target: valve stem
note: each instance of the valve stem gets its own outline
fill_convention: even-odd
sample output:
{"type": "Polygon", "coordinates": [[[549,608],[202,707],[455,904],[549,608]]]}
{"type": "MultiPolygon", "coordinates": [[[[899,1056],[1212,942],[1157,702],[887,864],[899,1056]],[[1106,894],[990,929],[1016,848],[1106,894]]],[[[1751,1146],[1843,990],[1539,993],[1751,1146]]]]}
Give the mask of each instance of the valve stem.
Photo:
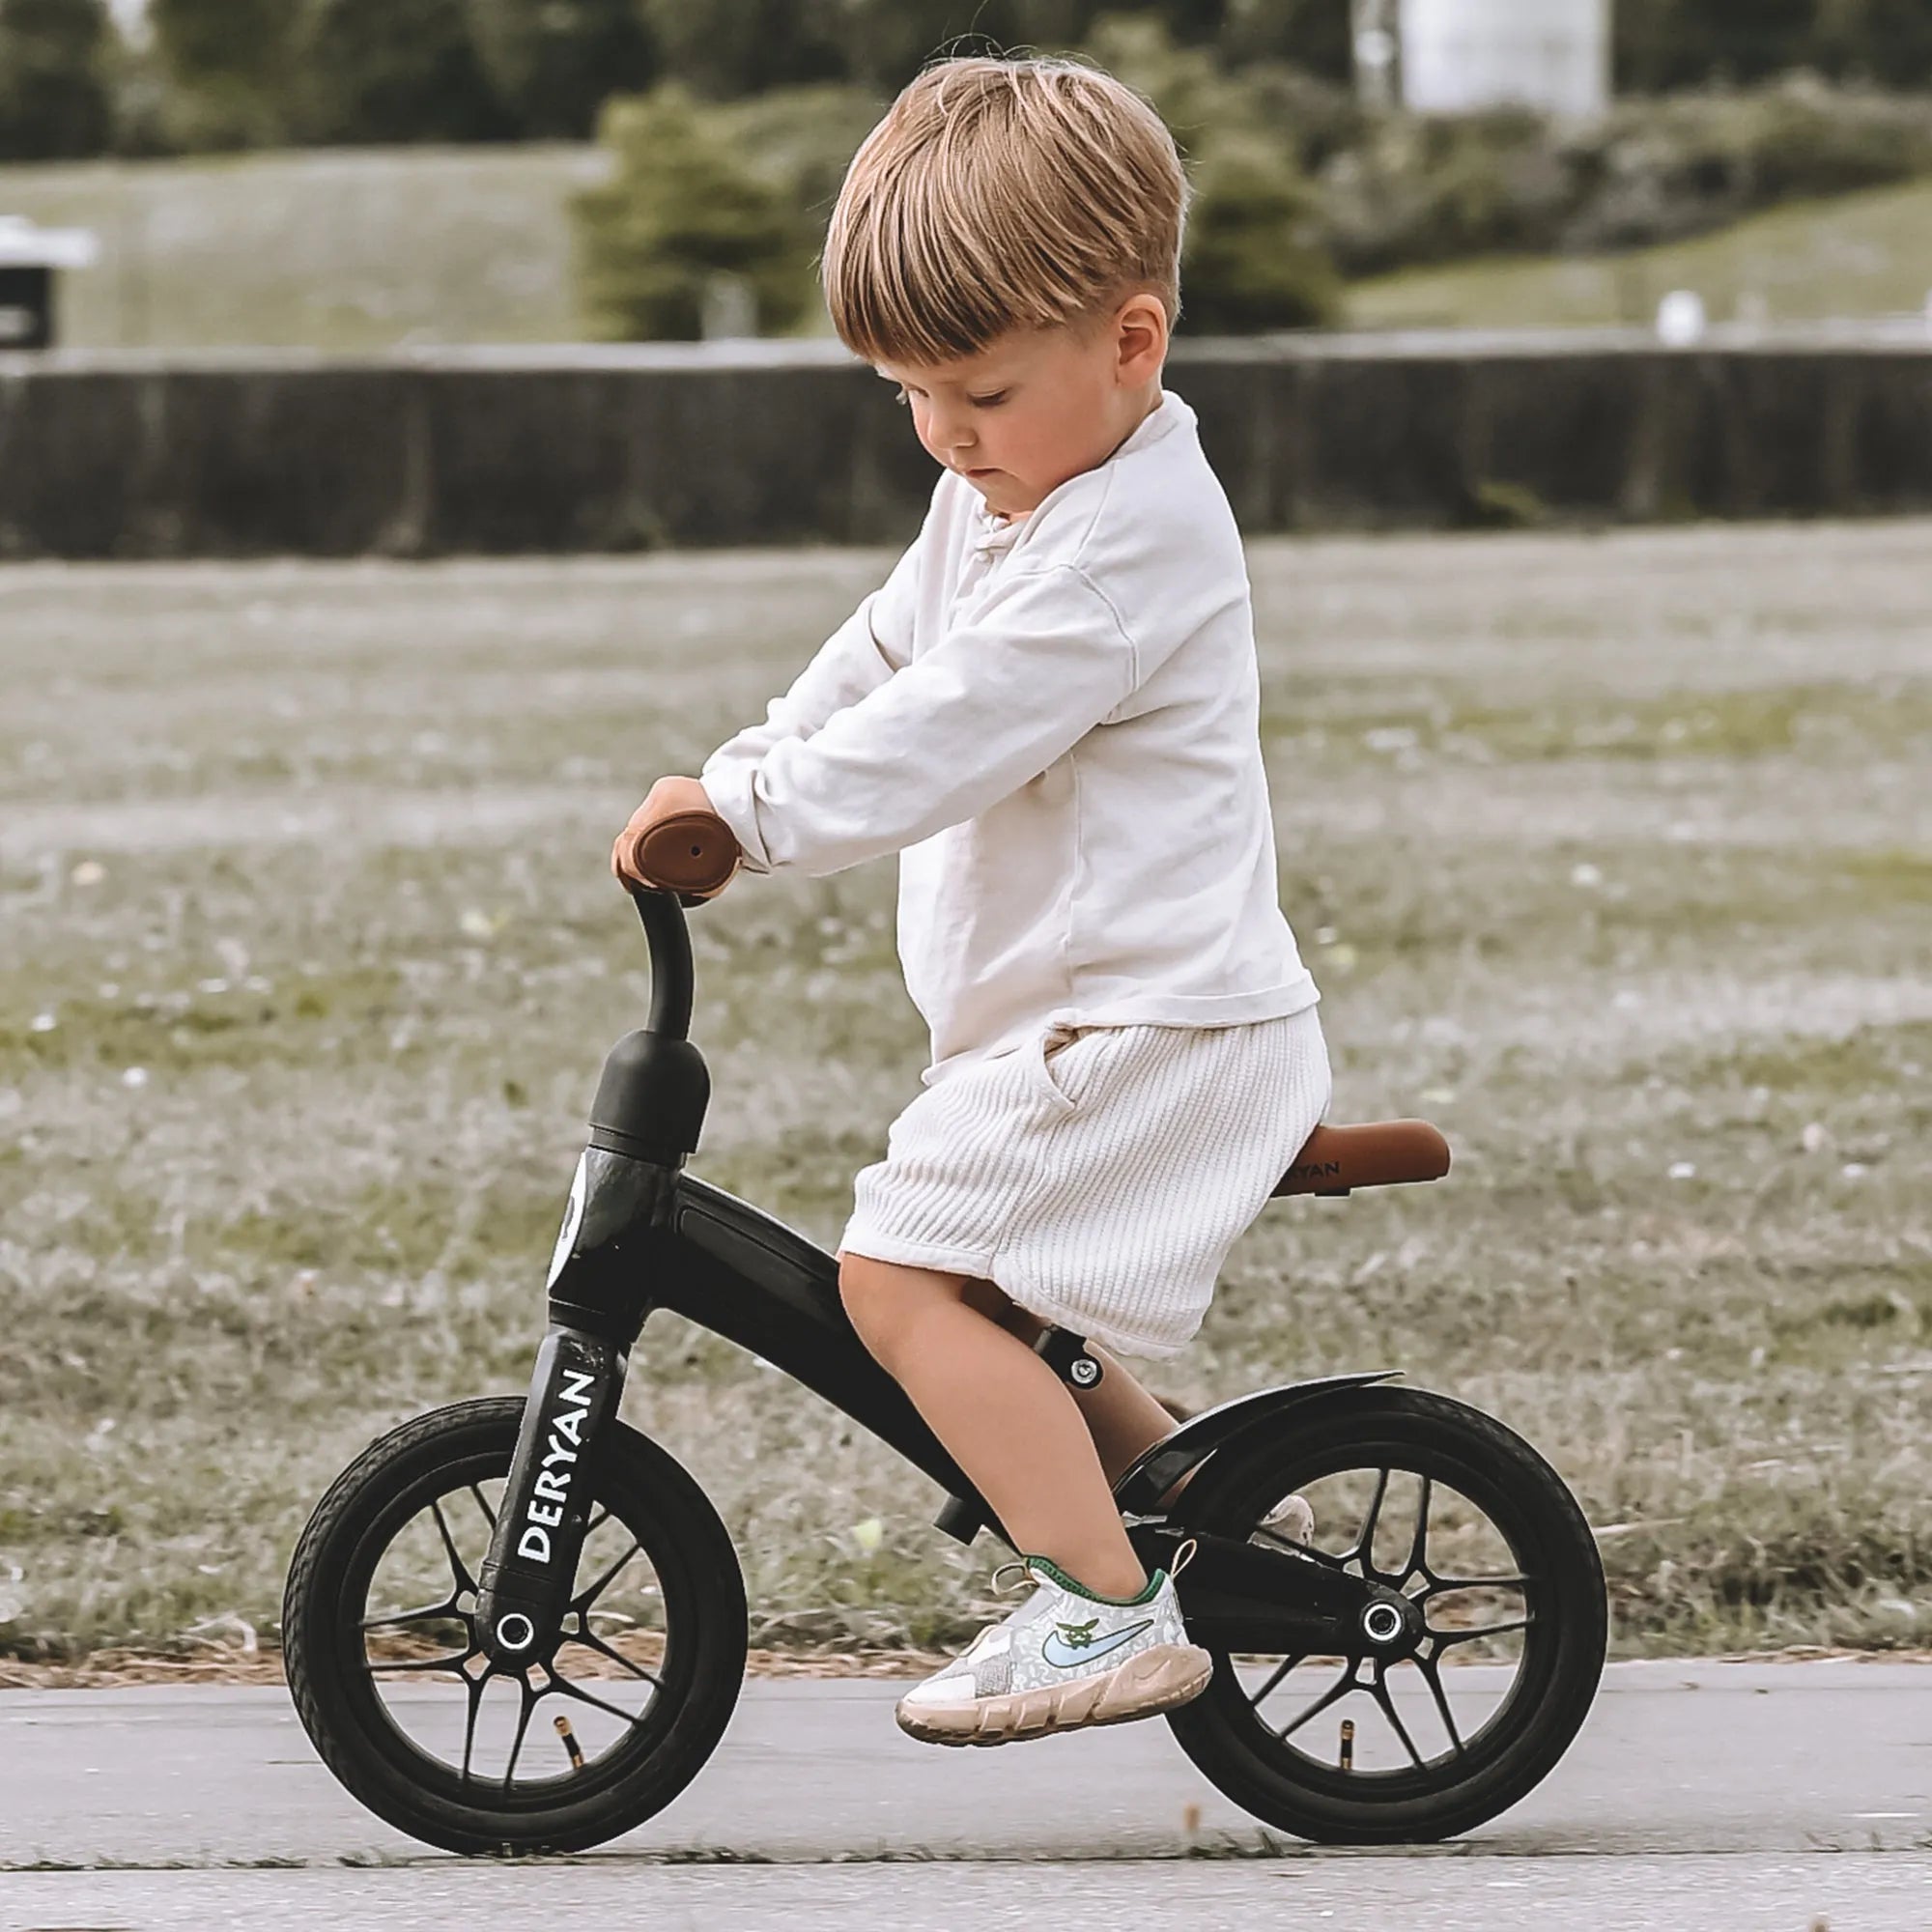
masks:
{"type": "MultiPolygon", "coordinates": [[[[1352,1771],[1355,1726],[1351,1719],[1344,1719],[1340,1725],[1339,1768],[1345,1774],[1352,1771]]],[[[558,1719],[559,1725],[563,1724],[564,1719],[558,1719]]]]}
{"type": "Polygon", "coordinates": [[[585,1759],[573,1731],[567,1716],[560,1714],[554,1719],[554,1727],[562,1742],[575,1771],[582,1772],[585,1765],[585,1759]]]}

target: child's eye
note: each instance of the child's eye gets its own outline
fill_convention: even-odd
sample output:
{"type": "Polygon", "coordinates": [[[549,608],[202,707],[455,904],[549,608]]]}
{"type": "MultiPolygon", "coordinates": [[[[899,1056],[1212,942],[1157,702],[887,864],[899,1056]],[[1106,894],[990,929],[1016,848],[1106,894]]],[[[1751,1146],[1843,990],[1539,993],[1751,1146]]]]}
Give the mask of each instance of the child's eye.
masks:
{"type": "Polygon", "coordinates": [[[1002,391],[989,396],[969,398],[976,407],[997,407],[1007,399],[1008,392],[1002,391]]]}

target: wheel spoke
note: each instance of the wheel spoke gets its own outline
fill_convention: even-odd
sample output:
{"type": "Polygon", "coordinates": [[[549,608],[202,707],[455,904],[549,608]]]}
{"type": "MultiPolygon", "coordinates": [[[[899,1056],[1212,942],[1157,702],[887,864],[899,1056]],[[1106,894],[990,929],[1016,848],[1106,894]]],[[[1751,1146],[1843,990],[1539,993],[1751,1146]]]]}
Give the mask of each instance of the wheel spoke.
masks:
{"type": "Polygon", "coordinates": [[[1386,1466],[1378,1470],[1378,1480],[1356,1543],[1349,1553],[1350,1557],[1359,1558],[1365,1575],[1376,1576],[1373,1559],[1373,1547],[1380,1512],[1389,1483],[1390,1471],[1386,1466]]]}
{"type": "Polygon", "coordinates": [[[1456,1755],[1460,1756],[1464,1753],[1464,1747],[1441,1682],[1437,1662],[1434,1654],[1426,1658],[1418,1654],[1415,1661],[1431,1690],[1435,1705],[1456,1755]]]}
{"type": "Polygon", "coordinates": [[[1286,1657],[1260,1690],[1249,1700],[1251,1707],[1258,1710],[1260,1706],[1302,1658],[1292,1655],[1286,1657]]]}
{"type": "Polygon", "coordinates": [[[493,1672],[487,1666],[481,1674],[473,1678],[466,1676],[466,1683],[469,1694],[461,1773],[461,1782],[467,1786],[470,1779],[475,1731],[483,1693],[493,1672]]]}
{"type": "Polygon", "coordinates": [[[1388,1723],[1407,1752],[1417,1769],[1426,1769],[1426,1764],[1402,1721],[1387,1688],[1385,1670],[1378,1668],[1370,1687],[1371,1693],[1380,1708],[1388,1723]]]}
{"type": "Polygon", "coordinates": [[[513,1781],[516,1763],[527,1731],[529,1719],[540,1695],[533,1691],[525,1678],[519,1676],[514,1680],[518,1683],[522,1700],[516,1731],[502,1782],[502,1788],[507,1794],[513,1781]]]}
{"type": "Polygon", "coordinates": [[[1453,1591],[1485,1588],[1520,1588],[1539,1579],[1530,1575],[1467,1577],[1430,1577],[1428,1587],[1419,1594],[1419,1599],[1453,1591]]]}
{"type": "Polygon", "coordinates": [[[359,1628],[365,1633],[411,1624],[456,1618],[460,1616],[455,1596],[440,1604],[383,1616],[363,1619],[359,1628]]]}
{"type": "Polygon", "coordinates": [[[1430,1634],[1435,1637],[1437,1651],[1450,1645],[1469,1642],[1482,1638],[1526,1630],[1532,1621],[1529,1616],[1520,1618],[1493,1625],[1467,1630],[1440,1630],[1431,1627],[1430,1634]]]}
{"type": "Polygon", "coordinates": [[[1405,1581],[1418,1574],[1426,1575],[1426,1542],[1432,1495],[1432,1479],[1426,1474],[1421,1474],[1414,1533],[1401,1580],[1405,1581]]]}
{"type": "Polygon", "coordinates": [[[1304,1724],[1357,1687],[1355,1660],[1351,1659],[1346,1662],[1342,1675],[1330,1689],[1288,1724],[1274,1733],[1277,1739],[1284,1742],[1304,1724]]]}
{"type": "Polygon", "coordinates": [[[415,1671],[462,1672],[464,1665],[478,1653],[473,1647],[461,1653],[451,1653],[430,1658],[388,1660],[374,1662],[365,1660],[363,1668],[371,1674],[415,1671]]]}
{"type": "Polygon", "coordinates": [[[557,1675],[553,1671],[551,1681],[543,1695],[554,1690],[599,1709],[621,1719],[627,1726],[635,1728],[642,1719],[642,1713],[627,1712],[620,1707],[586,1691],[577,1683],[557,1675]]]}
{"type": "Polygon", "coordinates": [[[579,1631],[564,1640],[583,1645],[601,1654],[635,1676],[651,1684],[654,1690],[663,1688],[657,1676],[622,1654],[596,1634],[585,1622],[579,1631]]]}
{"type": "Polygon", "coordinates": [[[497,1521],[497,1515],[483,1494],[479,1485],[474,1482],[468,1487],[480,1511],[494,1533],[497,1521]]]}
{"type": "Polygon", "coordinates": [[[458,1590],[476,1592],[478,1587],[458,1550],[439,1499],[431,1501],[430,1508],[444,1546],[458,1590]]]}
{"type": "Polygon", "coordinates": [[[634,1538],[630,1546],[604,1573],[590,1587],[572,1600],[569,1607],[578,1612],[587,1628],[587,1614],[590,1606],[614,1577],[641,1548],[641,1540],[634,1538]]]}

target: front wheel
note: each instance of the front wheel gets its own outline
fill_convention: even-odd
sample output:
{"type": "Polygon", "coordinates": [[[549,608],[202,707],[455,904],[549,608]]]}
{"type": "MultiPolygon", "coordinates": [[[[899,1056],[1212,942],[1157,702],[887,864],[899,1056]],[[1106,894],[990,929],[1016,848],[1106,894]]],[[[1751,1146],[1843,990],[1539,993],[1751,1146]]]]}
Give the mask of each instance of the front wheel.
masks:
{"type": "Polygon", "coordinates": [[[1400,1644],[1378,1647],[1363,1639],[1347,1655],[1236,1656],[1218,1651],[1208,1690],[1167,1719],[1183,1749],[1218,1788],[1259,1818],[1315,1841],[1369,1844],[1434,1840],[1469,1830],[1517,1803],[1552,1769],[1584,1720],[1599,1683],[1606,1640],[1605,1586],[1593,1534],[1566,1486],[1527,1442],[1478,1410],[1422,1391],[1374,1387],[1307,1403],[1216,1453],[1183,1493],[1174,1517],[1184,1527],[1258,1543],[1403,1591],[1418,1613],[1400,1644]],[[1277,1505],[1297,1492],[1313,1512],[1313,1526],[1278,1516],[1277,1505]]]}
{"type": "Polygon", "coordinates": [[[714,1509],[686,1471],[653,1441],[618,1425],[602,1462],[571,1599],[556,1643],[518,1673],[493,1668],[477,1641],[476,1585],[523,1417],[521,1398],[463,1402],[411,1420],[375,1443],[342,1473],[318,1506],[297,1547],[286,1590],[282,1642],[296,1708],[322,1759],[353,1796],[384,1820],[422,1841],[460,1853],[573,1851],[603,1842],[650,1818],[689,1784],[716,1746],[739,1695],[747,1649],[746,1599],[737,1556],[714,1509]]]}

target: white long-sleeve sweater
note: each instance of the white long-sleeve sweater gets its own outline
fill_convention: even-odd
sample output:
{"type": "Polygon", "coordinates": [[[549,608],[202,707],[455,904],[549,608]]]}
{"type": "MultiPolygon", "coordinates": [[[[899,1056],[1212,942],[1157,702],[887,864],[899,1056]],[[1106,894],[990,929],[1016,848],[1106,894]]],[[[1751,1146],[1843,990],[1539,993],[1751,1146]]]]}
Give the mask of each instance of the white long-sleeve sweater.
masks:
{"type": "Polygon", "coordinates": [[[1200,446],[1194,411],[1171,390],[1106,462],[1057,486],[1023,519],[997,520],[962,476],[942,474],[918,539],[757,724],[728,740],[704,763],[699,778],[756,872],[793,867],[814,877],[899,851],[898,945],[909,993],[932,1031],[928,1084],[957,1059],[1002,1052],[1050,1024],[1225,1026],[1301,1011],[1320,997],[1279,906],[1272,822],[1260,743],[1258,673],[1247,574],[1234,513],[1200,446]]]}

